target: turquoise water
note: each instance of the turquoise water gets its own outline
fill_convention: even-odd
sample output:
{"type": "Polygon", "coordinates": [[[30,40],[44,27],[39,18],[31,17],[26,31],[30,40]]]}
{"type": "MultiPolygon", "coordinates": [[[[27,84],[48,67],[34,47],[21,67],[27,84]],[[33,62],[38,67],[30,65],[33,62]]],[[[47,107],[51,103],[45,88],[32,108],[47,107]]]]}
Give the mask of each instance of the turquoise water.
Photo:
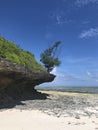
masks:
{"type": "Polygon", "coordinates": [[[89,93],[98,94],[98,87],[71,87],[59,86],[55,87],[57,86],[51,87],[47,86],[49,87],[41,86],[43,87],[36,87],[37,89],[46,90],[60,91],[65,92],[72,92],[85,93],[89,93]]]}

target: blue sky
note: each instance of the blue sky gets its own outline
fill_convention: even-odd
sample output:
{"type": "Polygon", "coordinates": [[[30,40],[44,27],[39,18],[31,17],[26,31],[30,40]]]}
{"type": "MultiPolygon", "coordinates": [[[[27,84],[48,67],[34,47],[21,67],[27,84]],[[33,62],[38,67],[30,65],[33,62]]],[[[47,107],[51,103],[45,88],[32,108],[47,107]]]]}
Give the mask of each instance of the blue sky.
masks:
{"type": "Polygon", "coordinates": [[[62,63],[59,67],[55,68],[52,73],[56,74],[58,76],[57,77],[53,83],[52,83],[48,85],[53,85],[76,86],[98,86],[98,49],[97,51],[98,45],[98,0],[0,0],[0,35],[18,44],[22,48],[31,52],[34,53],[35,57],[39,62],[40,58],[40,53],[51,45],[56,41],[60,40],[62,42],[60,58],[62,63]]]}

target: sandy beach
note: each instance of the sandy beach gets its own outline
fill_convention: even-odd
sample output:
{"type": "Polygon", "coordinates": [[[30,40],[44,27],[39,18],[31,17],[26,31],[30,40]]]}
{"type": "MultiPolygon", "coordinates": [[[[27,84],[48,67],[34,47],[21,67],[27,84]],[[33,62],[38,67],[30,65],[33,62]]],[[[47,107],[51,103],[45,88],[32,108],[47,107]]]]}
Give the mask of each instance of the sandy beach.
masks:
{"type": "Polygon", "coordinates": [[[48,98],[45,100],[33,100],[23,101],[21,102],[26,104],[24,105],[17,105],[13,108],[5,109],[1,109],[0,112],[0,130],[98,130],[98,95],[86,94],[71,93],[55,92],[45,91],[43,92],[49,94],[48,98]]]}
{"type": "Polygon", "coordinates": [[[96,116],[89,117],[85,117],[81,116],[80,119],[77,119],[73,117],[60,117],[60,118],[52,116],[52,115],[50,116],[39,111],[35,110],[27,111],[29,110],[25,110],[19,111],[21,110],[11,109],[13,110],[8,110],[1,112],[0,113],[0,130],[34,130],[52,130],[97,130],[98,128],[98,118],[94,117],[96,116]]]}

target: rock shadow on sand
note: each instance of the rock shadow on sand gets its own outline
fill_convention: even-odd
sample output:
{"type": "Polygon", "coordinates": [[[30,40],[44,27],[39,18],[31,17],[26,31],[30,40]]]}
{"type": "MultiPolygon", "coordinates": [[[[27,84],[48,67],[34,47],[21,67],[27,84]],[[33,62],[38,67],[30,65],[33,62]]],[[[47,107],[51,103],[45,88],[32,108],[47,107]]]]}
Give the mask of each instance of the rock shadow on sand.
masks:
{"type": "Polygon", "coordinates": [[[34,101],[39,100],[46,100],[47,99],[49,95],[45,93],[42,93],[34,89],[33,91],[18,92],[16,91],[12,92],[6,91],[8,92],[3,92],[1,93],[0,91],[0,109],[4,109],[13,108],[17,105],[24,105],[26,104],[21,102],[23,101],[32,100],[36,100],[34,101]]]}

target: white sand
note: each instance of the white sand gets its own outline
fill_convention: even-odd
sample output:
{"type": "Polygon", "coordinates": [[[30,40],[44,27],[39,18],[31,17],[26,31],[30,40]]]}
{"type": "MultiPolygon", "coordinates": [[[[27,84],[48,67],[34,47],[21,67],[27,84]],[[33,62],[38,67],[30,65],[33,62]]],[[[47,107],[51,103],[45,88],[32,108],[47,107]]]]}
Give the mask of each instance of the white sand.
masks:
{"type": "Polygon", "coordinates": [[[8,110],[0,111],[0,130],[98,130],[98,118],[94,117],[95,116],[88,118],[90,117],[85,117],[81,116],[80,119],[77,119],[73,117],[59,117],[50,116],[46,114],[36,110],[22,110],[10,109],[8,110]]]}

